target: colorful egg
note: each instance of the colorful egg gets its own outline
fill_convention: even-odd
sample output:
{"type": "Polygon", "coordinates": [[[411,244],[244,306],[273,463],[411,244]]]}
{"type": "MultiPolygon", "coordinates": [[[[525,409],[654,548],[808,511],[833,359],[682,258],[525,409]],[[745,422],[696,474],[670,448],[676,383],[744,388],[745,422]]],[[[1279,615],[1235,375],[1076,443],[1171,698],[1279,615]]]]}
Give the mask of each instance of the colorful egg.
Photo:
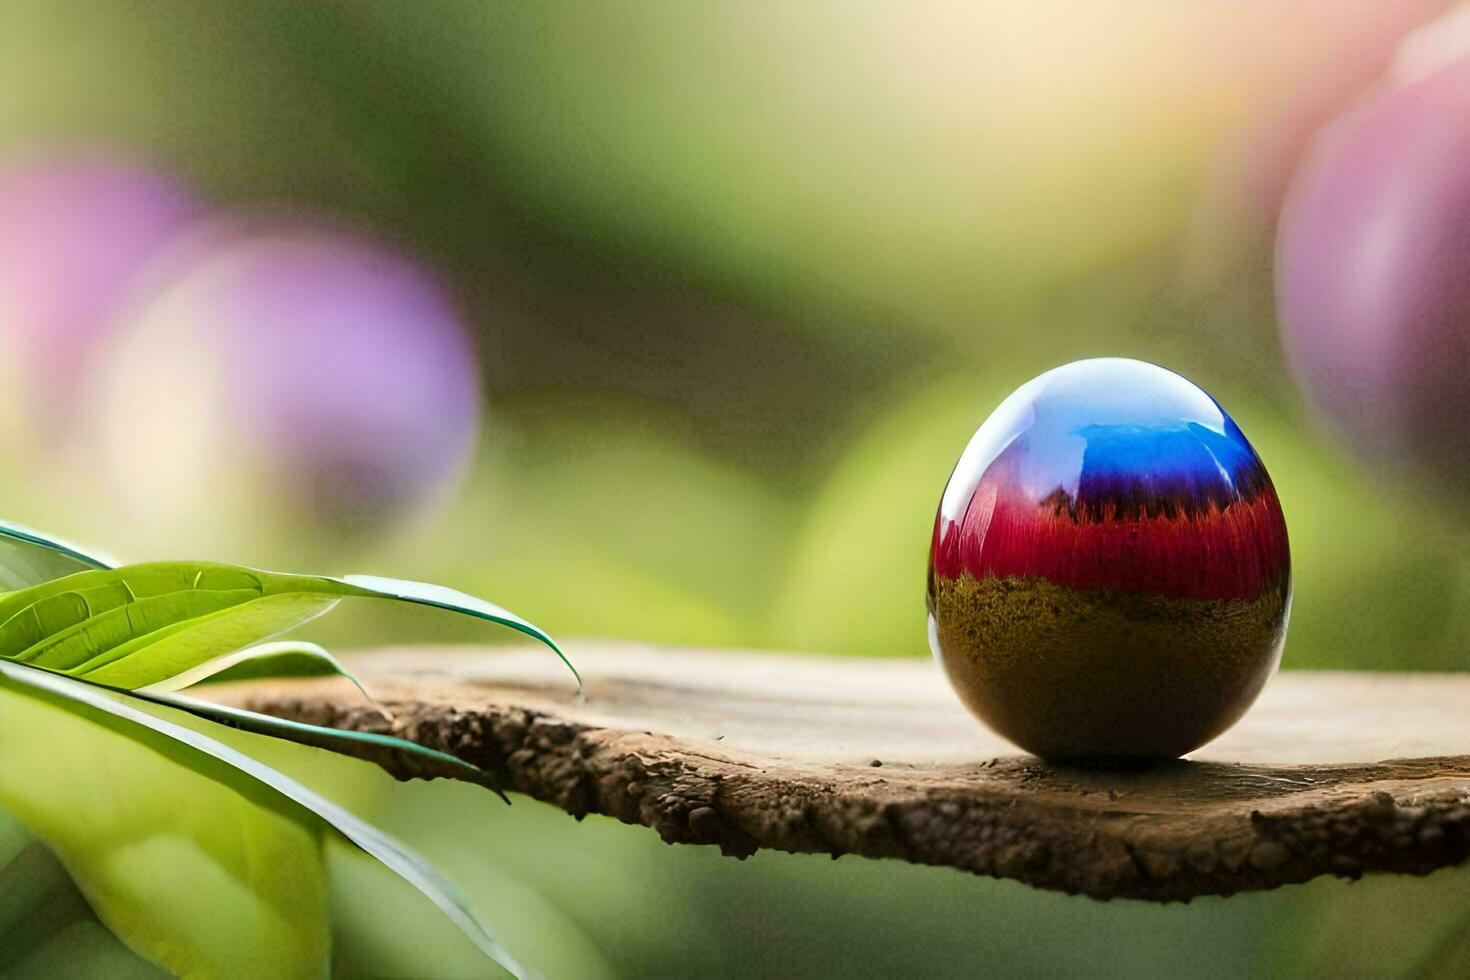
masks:
{"type": "Polygon", "coordinates": [[[1157,366],[1128,359],[1094,359],[1061,366],[1030,381],[1007,398],[972,437],[946,487],[934,525],[928,580],[930,646],[964,704],[994,730],[1032,753],[1059,761],[1129,764],[1180,757],[1220,734],[1246,712],[1279,662],[1292,598],[1287,530],[1277,495],[1258,456],[1235,423],[1209,395],[1187,379],[1157,366]]]}

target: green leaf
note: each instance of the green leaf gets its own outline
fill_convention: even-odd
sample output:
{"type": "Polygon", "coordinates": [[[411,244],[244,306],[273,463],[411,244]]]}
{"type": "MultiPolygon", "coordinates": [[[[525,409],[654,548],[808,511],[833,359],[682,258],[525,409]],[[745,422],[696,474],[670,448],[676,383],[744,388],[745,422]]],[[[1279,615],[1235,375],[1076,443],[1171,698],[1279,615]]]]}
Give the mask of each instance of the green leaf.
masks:
{"type": "Polygon", "coordinates": [[[102,924],[93,908],[54,853],[9,814],[0,809],[0,975],[10,977],[93,976],[119,980],[167,977],[155,966],[137,955],[102,924]]]}
{"type": "MultiPolygon", "coordinates": [[[[313,725],[187,697],[156,686],[125,692],[142,701],[171,708],[242,731],[278,738],[375,763],[401,780],[414,779],[452,778],[477,784],[493,790],[506,804],[510,802],[497,775],[450,754],[391,735],[313,725]]],[[[288,642],[265,647],[315,648],[330,659],[330,655],[316,645],[288,642]]],[[[111,686],[84,678],[76,678],[80,682],[111,692],[124,693],[111,686]]]]}
{"type": "Polygon", "coordinates": [[[0,597],[0,655],[55,670],[93,678],[121,687],[143,686],[166,679],[214,657],[288,629],[325,612],[341,598],[323,590],[319,580],[310,577],[277,575],[218,564],[163,562],[84,572],[0,597]],[[145,658],[132,656],[153,647],[145,658]]]}
{"type": "Polygon", "coordinates": [[[492,790],[509,804],[497,775],[447,753],[389,735],[319,726],[284,719],[149,688],[130,692],[133,697],[186,712],[197,717],[244,731],[278,738],[373,762],[401,779],[443,777],[472,782],[492,790]]]}
{"type": "Polygon", "coordinates": [[[133,691],[134,696],[247,732],[275,737],[373,762],[401,779],[446,777],[475,783],[491,789],[509,805],[498,776],[449,754],[410,741],[383,734],[311,725],[171,693],[193,684],[257,678],[340,675],[351,681],[370,703],[372,698],[324,647],[304,641],[283,641],[251,647],[209,662],[166,681],[133,691]]]}
{"type": "Polygon", "coordinates": [[[446,587],[413,581],[362,575],[348,575],[338,581],[357,590],[352,594],[394,599],[460,613],[503,625],[533,637],[550,648],[571,672],[581,690],[582,678],[572,662],[548,634],[530,622],[503,608],[487,601],[446,587]]]}
{"type": "Polygon", "coordinates": [[[23,940],[23,935],[28,928],[34,932],[37,911],[58,893],[65,891],[70,882],[63,869],[55,863],[54,856],[48,863],[44,846],[9,814],[0,809],[0,971],[4,968],[11,947],[23,940]]]}
{"type": "Polygon", "coordinates": [[[179,675],[221,655],[273,636],[326,612],[342,597],[386,598],[434,606],[505,625],[545,642],[571,668],[570,662],[547,634],[518,616],[488,602],[441,587],[412,582],[356,576],[340,579],[323,576],[281,574],[215,563],[163,562],[87,571],[0,596],[0,656],[121,688],[142,688],[179,675]]]}
{"type": "Polygon", "coordinates": [[[19,524],[0,520],[0,589],[9,590],[24,588],[85,570],[110,568],[115,564],[111,559],[85,551],[76,546],[19,524]]]}
{"type": "Polygon", "coordinates": [[[329,961],[328,904],[318,825],[301,809],[229,772],[228,767],[152,729],[141,711],[135,721],[112,713],[104,691],[0,660],[0,803],[53,850],[106,926],[139,953],[176,975],[261,976],[324,975],[329,961]],[[79,687],[82,700],[56,684],[79,687]]]}
{"type": "MultiPolygon", "coordinates": [[[[274,814],[301,827],[330,827],[402,877],[440,908],[482,952],[516,976],[523,970],[494,939],[463,893],[411,850],[313,791],[212,737],[141,709],[136,695],[111,691],[54,673],[0,660],[0,689],[16,695],[0,707],[0,745],[8,764],[0,768],[0,800],[57,850],[90,897],[96,896],[109,924],[175,972],[240,973],[228,957],[245,953],[285,956],[286,952],[235,940],[232,946],[215,946],[185,934],[159,935],[160,921],[140,899],[140,890],[167,886],[166,899],[198,902],[215,899],[214,890],[196,890],[201,882],[162,881],[136,862],[148,852],[129,853],[128,831],[151,839],[164,826],[189,818],[193,842],[254,896],[267,898],[272,908],[242,923],[288,926],[275,937],[290,950],[325,935],[324,918],[319,918],[320,881],[307,874],[308,867],[321,871],[318,851],[285,856],[297,840],[274,814]],[[138,779],[129,766],[118,766],[94,743],[40,710],[26,711],[26,699],[61,708],[151,749],[153,753],[231,790],[232,806],[198,797],[196,786],[187,793],[165,792],[138,779]],[[137,805],[163,806],[166,813],[142,819],[124,810],[137,805]],[[97,823],[108,820],[129,825],[101,834],[97,823]],[[245,825],[264,837],[240,839],[245,825]],[[91,805],[100,794],[109,800],[109,808],[91,805]],[[72,736],[58,746],[57,733],[72,736]],[[256,804],[242,811],[241,800],[256,804]]],[[[302,963],[325,965],[324,956],[305,951],[281,961],[300,971],[302,963]]]]}
{"type": "MultiPolygon", "coordinates": [[[[333,607],[344,594],[381,597],[381,593],[325,577],[282,575],[223,565],[192,563],[157,563],[86,572],[0,597],[0,656],[116,689],[135,689],[142,698],[239,729],[281,738],[375,762],[403,778],[453,777],[477,783],[503,794],[497,777],[456,757],[391,736],[309,725],[169,694],[163,689],[209,673],[210,666],[246,663],[261,647],[220,658],[217,651],[234,649],[296,625],[333,607]]],[[[301,658],[303,651],[315,651],[317,661],[340,667],[320,646],[295,644],[268,646],[265,652],[301,658]]]]}
{"type": "Polygon", "coordinates": [[[148,691],[176,691],[200,684],[224,683],[263,678],[294,678],[341,676],[350,681],[368,700],[372,699],[358,679],[324,648],[317,644],[299,640],[285,640],[251,646],[216,658],[147,687],[148,691]]]}

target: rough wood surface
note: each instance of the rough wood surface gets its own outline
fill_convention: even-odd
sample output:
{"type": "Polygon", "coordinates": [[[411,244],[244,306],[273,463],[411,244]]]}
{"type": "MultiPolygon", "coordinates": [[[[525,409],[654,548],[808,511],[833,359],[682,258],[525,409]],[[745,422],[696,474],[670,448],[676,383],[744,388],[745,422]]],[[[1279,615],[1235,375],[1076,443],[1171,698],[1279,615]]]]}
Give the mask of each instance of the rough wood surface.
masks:
{"type": "Polygon", "coordinates": [[[1170,900],[1274,887],[1328,873],[1353,877],[1372,871],[1423,873],[1465,860],[1470,830],[1470,675],[1282,673],[1240,725],[1186,761],[1138,772],[1100,772],[1046,765],[997,739],[964,713],[932,663],[706,651],[575,641],[569,651],[587,677],[586,702],[579,703],[564,669],[543,649],[400,648],[357,655],[349,665],[396,718],[391,725],[342,681],[268,681],[217,687],[211,697],[301,720],[397,733],[502,773],[513,788],[581,816],[597,812],[656,829],[667,842],[716,844],[727,854],[744,857],[759,848],[892,858],[953,867],[1093,896],[1170,900]]]}

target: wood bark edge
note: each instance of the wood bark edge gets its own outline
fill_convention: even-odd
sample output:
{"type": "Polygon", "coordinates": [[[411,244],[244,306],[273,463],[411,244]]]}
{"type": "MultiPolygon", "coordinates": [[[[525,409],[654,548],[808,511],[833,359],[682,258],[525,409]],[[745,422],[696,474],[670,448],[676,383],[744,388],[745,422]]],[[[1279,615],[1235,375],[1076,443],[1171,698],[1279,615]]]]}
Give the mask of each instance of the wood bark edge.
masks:
{"type": "Polygon", "coordinates": [[[391,733],[455,755],[504,777],[507,787],[563,809],[578,819],[593,813],[652,828],[668,843],[714,845],[740,859],[763,847],[790,852],[858,855],[950,867],[1100,899],[1129,898],[1168,901],[1265,889],[1329,874],[1353,878],[1368,872],[1426,873],[1465,861],[1470,840],[1470,755],[1339,766],[1269,767],[1197,762],[1136,773],[1103,774],[1054,767],[1022,755],[988,761],[982,782],[873,766],[823,765],[725,755],[668,735],[587,724],[552,710],[489,700],[474,707],[394,697],[384,699],[394,721],[312,681],[259,683],[237,688],[225,699],[242,706],[316,724],[391,733]]]}

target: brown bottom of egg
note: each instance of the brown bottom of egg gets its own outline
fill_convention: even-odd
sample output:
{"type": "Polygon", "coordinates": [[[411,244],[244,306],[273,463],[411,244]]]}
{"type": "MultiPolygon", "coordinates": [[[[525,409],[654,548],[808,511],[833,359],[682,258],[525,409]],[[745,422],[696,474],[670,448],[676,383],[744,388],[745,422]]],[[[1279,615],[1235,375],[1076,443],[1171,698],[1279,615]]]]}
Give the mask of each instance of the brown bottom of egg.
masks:
{"type": "Polygon", "coordinates": [[[1290,587],[1284,582],[1253,599],[1201,599],[1067,588],[1039,578],[933,578],[929,598],[934,649],[962,703],[989,727],[1027,751],[1054,761],[1127,767],[1176,758],[1222,734],[1250,707],[1279,663],[1290,605],[1290,587]]]}

